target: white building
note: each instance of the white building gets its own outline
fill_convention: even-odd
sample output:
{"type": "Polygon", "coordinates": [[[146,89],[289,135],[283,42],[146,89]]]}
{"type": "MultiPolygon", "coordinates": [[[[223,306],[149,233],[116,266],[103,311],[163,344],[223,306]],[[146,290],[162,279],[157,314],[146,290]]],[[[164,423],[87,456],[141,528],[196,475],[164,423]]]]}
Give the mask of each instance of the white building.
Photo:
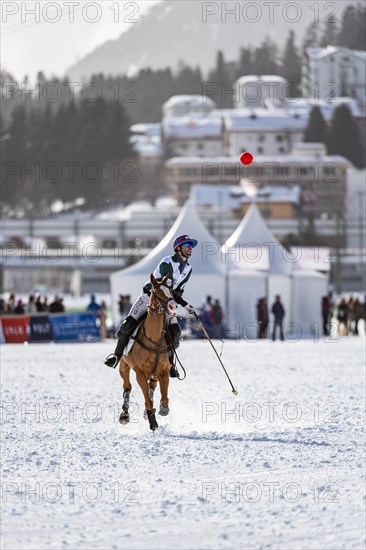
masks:
{"type": "Polygon", "coordinates": [[[294,143],[301,142],[308,122],[308,113],[300,112],[291,112],[275,109],[271,110],[261,109],[243,109],[241,110],[228,110],[223,117],[224,137],[224,154],[228,156],[239,157],[242,152],[248,151],[255,155],[281,155],[291,153],[294,143]]]}
{"type": "Polygon", "coordinates": [[[202,118],[190,116],[164,119],[162,125],[163,142],[168,156],[179,156],[215,157],[223,155],[222,118],[202,118]]]}
{"type": "Polygon", "coordinates": [[[240,77],[234,84],[234,88],[235,92],[234,101],[235,108],[254,108],[263,107],[266,100],[275,103],[278,101],[283,100],[286,96],[286,90],[288,83],[286,79],[276,75],[262,75],[258,76],[254,75],[240,77]]]}
{"type": "Polygon", "coordinates": [[[206,115],[216,108],[216,104],[213,100],[202,95],[176,95],[169,98],[169,100],[162,106],[163,118],[168,118],[183,117],[191,114],[206,115]]]}
{"type": "Polygon", "coordinates": [[[322,98],[328,98],[344,96],[349,96],[355,98],[361,106],[365,107],[366,82],[366,52],[362,51],[352,50],[341,47],[328,46],[325,48],[307,48],[303,68],[302,83],[303,95],[317,99],[322,98]]]}

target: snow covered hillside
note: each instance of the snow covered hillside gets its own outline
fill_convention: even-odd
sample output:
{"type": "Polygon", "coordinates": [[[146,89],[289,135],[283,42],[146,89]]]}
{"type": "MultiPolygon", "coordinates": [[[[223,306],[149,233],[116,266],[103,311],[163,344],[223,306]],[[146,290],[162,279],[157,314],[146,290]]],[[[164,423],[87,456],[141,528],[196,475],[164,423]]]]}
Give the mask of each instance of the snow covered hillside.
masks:
{"type": "Polygon", "coordinates": [[[170,380],[170,415],[165,418],[157,416],[160,428],[153,434],[142,417],[143,407],[142,395],[132,373],[131,424],[122,427],[118,421],[122,399],[121,382],[118,372],[103,366],[103,359],[113,349],[113,342],[93,344],[4,345],[1,349],[3,398],[2,415],[2,549],[9,549],[229,549],[361,549],[365,546],[364,411],[364,353],[365,335],[332,341],[267,342],[225,342],[222,359],[239,394],[236,398],[208,342],[186,341],[182,343],[179,355],[189,375],[185,381],[170,380]]]}

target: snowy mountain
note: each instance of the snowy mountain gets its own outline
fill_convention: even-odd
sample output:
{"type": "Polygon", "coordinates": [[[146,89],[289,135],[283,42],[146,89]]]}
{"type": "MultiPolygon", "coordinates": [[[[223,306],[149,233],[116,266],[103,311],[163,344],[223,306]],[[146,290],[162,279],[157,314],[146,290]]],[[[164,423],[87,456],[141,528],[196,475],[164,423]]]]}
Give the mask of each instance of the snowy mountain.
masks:
{"type": "Polygon", "coordinates": [[[142,68],[147,67],[154,69],[168,66],[175,68],[180,60],[194,66],[199,65],[205,74],[213,66],[217,50],[222,50],[228,60],[237,58],[241,46],[258,46],[268,36],[282,47],[290,29],[295,31],[299,46],[303,38],[305,30],[317,16],[321,23],[334,13],[338,13],[338,20],[345,6],[356,3],[348,0],[330,2],[321,1],[316,3],[316,8],[320,13],[315,12],[311,2],[290,3],[298,8],[276,3],[268,3],[264,6],[260,3],[226,2],[203,2],[195,0],[167,0],[156,5],[144,16],[135,16],[139,20],[116,40],[106,42],[86,56],[68,70],[68,76],[73,80],[88,78],[93,74],[101,73],[113,75],[122,74],[132,75],[142,68]],[[274,13],[270,12],[269,4],[277,4],[272,7],[274,13]],[[225,13],[223,5],[227,5],[225,13]],[[236,8],[236,12],[228,11],[236,8]]]}

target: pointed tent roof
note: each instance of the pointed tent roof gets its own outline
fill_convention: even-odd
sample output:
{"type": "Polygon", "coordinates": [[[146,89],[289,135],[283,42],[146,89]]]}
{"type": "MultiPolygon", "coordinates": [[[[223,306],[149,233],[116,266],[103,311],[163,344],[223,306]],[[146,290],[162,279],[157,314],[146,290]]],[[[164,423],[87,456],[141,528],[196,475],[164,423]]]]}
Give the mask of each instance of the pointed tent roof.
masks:
{"type": "MultiPolygon", "coordinates": [[[[257,206],[254,202],[248,210],[246,214],[234,232],[227,240],[223,248],[224,252],[233,249],[237,246],[242,248],[254,243],[263,250],[264,248],[267,253],[268,269],[271,274],[290,274],[292,267],[292,263],[285,260],[291,256],[278,241],[269,229],[261,215],[257,206]]],[[[248,267],[248,263],[244,261],[243,267],[248,267]]]]}
{"type": "Polygon", "coordinates": [[[198,243],[193,252],[190,262],[194,270],[194,274],[223,274],[224,270],[222,262],[220,246],[201,221],[192,203],[191,204],[188,200],[182,208],[178,217],[173,225],[161,242],[144,258],[137,263],[129,267],[119,271],[111,275],[112,278],[118,274],[131,275],[144,273],[146,276],[155,270],[161,259],[172,254],[173,250],[172,245],[174,240],[178,235],[183,234],[189,235],[193,238],[197,239],[198,243]]]}

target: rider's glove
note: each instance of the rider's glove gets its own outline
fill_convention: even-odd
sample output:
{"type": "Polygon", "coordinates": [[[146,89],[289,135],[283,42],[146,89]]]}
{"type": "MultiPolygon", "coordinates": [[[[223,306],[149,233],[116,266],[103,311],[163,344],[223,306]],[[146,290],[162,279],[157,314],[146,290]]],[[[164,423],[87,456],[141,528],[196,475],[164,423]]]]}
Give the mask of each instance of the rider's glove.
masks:
{"type": "Polygon", "coordinates": [[[195,311],[194,306],[187,304],[185,307],[185,309],[189,312],[187,313],[193,314],[195,311]]]}

